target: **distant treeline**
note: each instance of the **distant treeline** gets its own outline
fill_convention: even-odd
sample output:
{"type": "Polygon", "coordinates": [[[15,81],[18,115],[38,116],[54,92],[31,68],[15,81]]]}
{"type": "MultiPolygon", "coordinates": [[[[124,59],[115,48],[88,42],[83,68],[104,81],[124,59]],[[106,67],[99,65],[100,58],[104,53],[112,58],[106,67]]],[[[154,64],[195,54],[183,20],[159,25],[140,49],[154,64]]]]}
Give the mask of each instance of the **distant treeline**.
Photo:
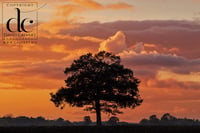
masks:
{"type": "MultiPolygon", "coordinates": [[[[22,116],[14,117],[12,115],[8,115],[6,116],[0,117],[0,127],[13,126],[17,126],[15,127],[22,126],[91,126],[96,125],[96,122],[92,122],[92,119],[91,121],[90,116],[85,116],[83,117],[83,121],[73,122],[68,121],[70,120],[64,120],[63,118],[59,118],[54,120],[48,120],[43,117],[40,116],[35,118],[31,117],[22,116]]],[[[122,124],[129,124],[125,122],[119,122],[119,119],[116,117],[109,117],[111,118],[107,121],[103,122],[104,125],[116,125],[121,123],[122,124]]]]}
{"type": "MultiPolygon", "coordinates": [[[[12,126],[91,126],[96,125],[96,122],[92,122],[92,121],[90,118],[90,116],[85,116],[83,117],[83,121],[73,122],[68,121],[70,120],[64,120],[63,118],[59,118],[54,120],[48,120],[43,117],[40,116],[35,118],[31,117],[21,116],[17,117],[13,117],[10,115],[6,116],[0,117],[0,125],[1,127],[12,126]]],[[[110,117],[108,121],[104,121],[103,124],[104,125],[110,126],[117,125],[191,125],[195,126],[196,125],[200,125],[200,121],[198,120],[191,119],[185,118],[177,118],[168,113],[165,113],[159,120],[156,115],[152,115],[147,119],[143,119],[138,123],[119,122],[119,118],[114,116],[110,117]]]]}
{"type": "Polygon", "coordinates": [[[23,116],[15,117],[16,118],[7,116],[5,117],[0,118],[0,126],[65,126],[69,125],[69,126],[73,124],[70,121],[62,119],[63,118],[59,118],[55,120],[47,120],[43,117],[40,116],[40,117],[35,118],[23,116]]]}
{"type": "Polygon", "coordinates": [[[142,119],[140,122],[140,124],[145,125],[200,125],[200,121],[198,119],[194,120],[196,119],[181,118],[177,118],[168,113],[165,113],[159,120],[159,117],[158,119],[156,115],[152,115],[148,118],[150,119],[142,119]]]}

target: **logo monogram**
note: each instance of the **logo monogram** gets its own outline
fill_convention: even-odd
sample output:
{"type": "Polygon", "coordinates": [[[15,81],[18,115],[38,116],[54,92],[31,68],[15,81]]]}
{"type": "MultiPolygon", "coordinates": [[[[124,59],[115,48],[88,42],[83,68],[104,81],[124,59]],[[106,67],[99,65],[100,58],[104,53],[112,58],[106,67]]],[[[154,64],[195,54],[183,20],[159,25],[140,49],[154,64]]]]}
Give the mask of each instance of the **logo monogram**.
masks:
{"type": "Polygon", "coordinates": [[[25,28],[25,22],[28,21],[31,25],[33,22],[34,21],[29,18],[23,18],[25,19],[21,20],[21,12],[19,8],[15,8],[17,11],[17,18],[11,18],[7,21],[6,26],[8,30],[8,31],[13,32],[17,32],[15,31],[22,32],[29,32],[31,31],[27,31],[25,28]],[[15,19],[17,23],[17,30],[12,30],[10,26],[11,22],[13,22],[15,19]]]}

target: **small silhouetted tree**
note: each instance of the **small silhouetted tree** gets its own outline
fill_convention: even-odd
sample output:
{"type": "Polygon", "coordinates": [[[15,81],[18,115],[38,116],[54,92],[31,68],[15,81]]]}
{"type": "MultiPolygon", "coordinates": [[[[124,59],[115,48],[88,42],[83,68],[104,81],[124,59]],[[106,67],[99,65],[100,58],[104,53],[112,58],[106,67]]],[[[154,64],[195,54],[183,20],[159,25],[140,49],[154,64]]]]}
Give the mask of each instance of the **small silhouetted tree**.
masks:
{"type": "Polygon", "coordinates": [[[109,118],[108,123],[110,125],[117,125],[118,121],[119,123],[119,118],[114,116],[113,116],[109,118]]]}
{"type": "Polygon", "coordinates": [[[108,113],[115,115],[118,113],[123,113],[117,108],[124,108],[128,107],[130,108],[134,108],[142,103],[142,99],[140,97],[139,93],[138,86],[140,82],[137,78],[135,78],[132,70],[125,68],[119,63],[121,62],[120,57],[108,52],[102,51],[94,55],[90,53],[83,55],[78,59],[73,61],[70,67],[67,67],[64,72],[67,76],[66,82],[66,86],[59,89],[55,94],[51,93],[51,101],[54,102],[57,107],[61,107],[61,110],[64,106],[66,102],[73,107],[81,107],[86,106],[85,110],[87,111],[96,112],[97,125],[101,125],[101,112],[108,113]]]}
{"type": "Polygon", "coordinates": [[[84,116],[83,120],[84,118],[84,125],[88,125],[92,123],[90,116],[84,116]]]}
{"type": "Polygon", "coordinates": [[[13,118],[13,115],[11,114],[7,114],[2,117],[5,118],[9,119],[13,118]]]}
{"type": "Polygon", "coordinates": [[[41,116],[38,116],[36,119],[40,121],[45,121],[45,118],[41,116]]]}
{"type": "Polygon", "coordinates": [[[156,115],[151,115],[149,118],[150,123],[156,124],[160,121],[159,120],[156,115]]]}
{"type": "Polygon", "coordinates": [[[143,124],[148,124],[149,120],[148,122],[148,119],[144,119],[146,118],[143,119],[138,123],[143,124]]]}
{"type": "Polygon", "coordinates": [[[163,116],[161,118],[161,120],[165,121],[169,121],[176,120],[176,117],[175,117],[168,113],[167,113],[163,114],[163,116]]]}
{"type": "Polygon", "coordinates": [[[55,120],[56,122],[63,123],[64,121],[64,119],[63,118],[59,118],[55,120]]]}

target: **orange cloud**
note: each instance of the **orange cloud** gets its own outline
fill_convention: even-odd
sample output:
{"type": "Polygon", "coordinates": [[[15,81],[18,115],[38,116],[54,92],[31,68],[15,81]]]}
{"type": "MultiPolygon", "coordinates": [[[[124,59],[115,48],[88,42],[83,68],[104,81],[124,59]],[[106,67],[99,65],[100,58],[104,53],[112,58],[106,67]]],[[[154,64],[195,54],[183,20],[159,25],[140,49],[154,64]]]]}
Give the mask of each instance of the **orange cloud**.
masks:
{"type": "Polygon", "coordinates": [[[79,4],[84,7],[86,7],[90,9],[95,9],[96,10],[103,9],[104,8],[102,4],[101,6],[101,4],[96,2],[92,0],[72,0],[72,2],[79,4]]]}
{"type": "Polygon", "coordinates": [[[144,44],[145,47],[154,48],[156,48],[156,45],[154,44],[146,44],[148,43],[144,44]]]}
{"type": "Polygon", "coordinates": [[[57,15],[62,16],[68,16],[72,14],[73,13],[79,13],[85,10],[81,7],[81,6],[69,4],[64,4],[66,5],[57,6],[58,11],[57,14],[57,15]]]}
{"type": "Polygon", "coordinates": [[[169,51],[175,53],[175,52],[179,52],[181,50],[178,48],[170,48],[169,51]]]}
{"type": "Polygon", "coordinates": [[[70,0],[73,2],[87,8],[96,10],[109,9],[117,10],[122,9],[128,9],[133,8],[133,6],[129,4],[122,2],[112,4],[104,5],[101,4],[95,1],[91,0],[70,0]]]}
{"type": "Polygon", "coordinates": [[[40,24],[39,27],[40,32],[43,31],[47,31],[54,34],[58,33],[60,30],[73,29],[78,27],[78,24],[75,24],[72,19],[71,21],[69,20],[65,20],[59,19],[61,20],[53,20],[49,22],[45,22],[40,24]]]}
{"type": "Polygon", "coordinates": [[[106,6],[107,8],[112,9],[118,10],[121,9],[131,9],[134,7],[131,5],[126,3],[120,2],[121,3],[111,4],[106,6]]]}
{"type": "Polygon", "coordinates": [[[56,11],[56,16],[49,21],[48,22],[44,22],[40,23],[39,27],[40,33],[46,31],[50,33],[55,34],[62,30],[64,30],[73,29],[78,27],[77,20],[77,18],[73,16],[71,16],[72,14],[82,12],[84,10],[81,6],[70,4],[66,4],[62,5],[58,5],[60,6],[54,5],[55,6],[57,10],[56,11]]]}
{"type": "Polygon", "coordinates": [[[192,72],[189,74],[178,74],[168,71],[159,71],[157,77],[157,78],[161,80],[172,79],[179,81],[186,82],[199,82],[200,84],[199,78],[200,80],[200,73],[198,72],[192,72]]]}

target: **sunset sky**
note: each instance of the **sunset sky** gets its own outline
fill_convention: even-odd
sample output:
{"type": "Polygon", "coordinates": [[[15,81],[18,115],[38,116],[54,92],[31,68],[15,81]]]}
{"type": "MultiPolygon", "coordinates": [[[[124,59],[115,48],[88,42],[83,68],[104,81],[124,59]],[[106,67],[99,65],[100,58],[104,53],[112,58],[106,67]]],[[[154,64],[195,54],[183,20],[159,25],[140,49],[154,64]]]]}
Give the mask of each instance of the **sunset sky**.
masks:
{"type": "MultiPolygon", "coordinates": [[[[1,39],[0,47],[0,116],[11,114],[14,116],[31,116],[33,117],[42,116],[48,119],[54,119],[61,117],[67,120],[74,121],[82,120],[84,115],[90,115],[95,122],[95,115],[78,108],[67,107],[63,110],[57,109],[51,101],[49,93],[57,91],[60,87],[65,85],[64,81],[66,77],[62,71],[72,63],[72,61],[80,56],[89,52],[96,53],[101,50],[112,52],[120,56],[125,67],[130,68],[134,71],[136,77],[141,80],[140,89],[141,96],[144,100],[142,105],[132,110],[127,108],[122,115],[117,115],[121,121],[138,122],[143,118],[147,118],[154,113],[159,117],[165,113],[169,113],[177,117],[200,119],[200,0],[43,0],[37,1],[33,0],[29,2],[38,2],[38,43],[31,45],[26,44],[19,46],[11,46],[3,44],[1,39]]],[[[103,120],[108,120],[109,116],[103,114],[103,120]]],[[[6,13],[8,15],[14,13],[11,11],[6,13]]],[[[8,0],[1,0],[1,4],[6,1],[8,0]]],[[[1,20],[1,28],[3,24],[1,20]]],[[[12,0],[16,2],[19,0],[12,0]]]]}

